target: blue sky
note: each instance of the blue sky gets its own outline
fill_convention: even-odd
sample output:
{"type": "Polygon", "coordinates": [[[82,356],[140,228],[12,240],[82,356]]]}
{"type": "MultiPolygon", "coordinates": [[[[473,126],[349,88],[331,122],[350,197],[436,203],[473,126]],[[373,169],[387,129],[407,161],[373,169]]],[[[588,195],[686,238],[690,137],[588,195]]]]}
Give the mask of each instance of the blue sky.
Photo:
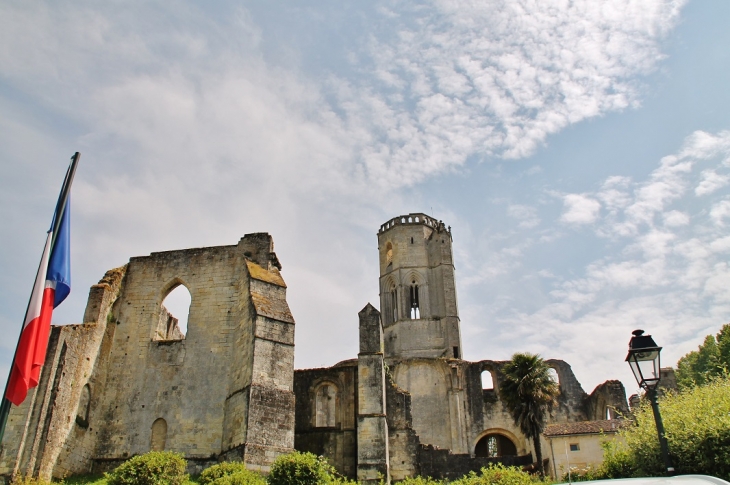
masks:
{"type": "Polygon", "coordinates": [[[619,0],[441,2],[377,1],[349,6],[336,2],[216,2],[46,3],[4,2],[0,7],[0,330],[0,375],[5,379],[55,199],[69,157],[77,150],[83,154],[73,193],[73,291],[53,318],[57,324],[80,322],[89,286],[131,257],[161,250],[235,243],[245,233],[267,231],[274,237],[296,323],[296,368],[330,365],[357,354],[357,312],[368,302],[378,305],[376,231],[389,217],[423,211],[452,226],[465,359],[506,359],[519,350],[567,360],[587,391],[606,379],[621,378],[630,394],[636,388],[624,359],[631,330],[644,327],[664,348],[664,362],[670,365],[729,320],[730,312],[730,130],[730,4],[722,1],[619,0]]]}

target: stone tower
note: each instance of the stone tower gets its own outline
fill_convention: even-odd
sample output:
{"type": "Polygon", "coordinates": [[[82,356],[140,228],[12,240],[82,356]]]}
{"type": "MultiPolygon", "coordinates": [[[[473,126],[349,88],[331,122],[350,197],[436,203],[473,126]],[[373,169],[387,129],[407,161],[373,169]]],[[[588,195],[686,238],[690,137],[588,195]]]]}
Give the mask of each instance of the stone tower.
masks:
{"type": "Polygon", "coordinates": [[[383,224],[378,233],[380,269],[380,300],[383,319],[386,358],[461,358],[462,347],[455,286],[451,231],[442,223],[420,212],[396,217],[383,224]]]}

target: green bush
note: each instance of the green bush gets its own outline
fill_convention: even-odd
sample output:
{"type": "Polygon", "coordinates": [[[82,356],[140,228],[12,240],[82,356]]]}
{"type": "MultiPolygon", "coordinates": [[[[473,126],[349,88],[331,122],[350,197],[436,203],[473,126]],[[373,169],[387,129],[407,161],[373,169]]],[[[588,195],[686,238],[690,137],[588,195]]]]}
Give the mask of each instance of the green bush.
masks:
{"type": "Polygon", "coordinates": [[[186,470],[186,461],[181,454],[170,452],[151,452],[136,456],[127,461],[109,473],[105,474],[108,485],[182,485],[189,479],[186,470]]]}
{"type": "Polygon", "coordinates": [[[248,470],[243,462],[222,462],[222,463],[214,465],[204,470],[198,479],[198,483],[202,485],[266,485],[266,481],[264,477],[256,472],[248,470]]]}
{"type": "Polygon", "coordinates": [[[335,480],[334,474],[334,470],[323,457],[318,457],[311,453],[303,453],[296,451],[291,453],[280,455],[273,463],[267,479],[269,485],[313,485],[324,484],[335,480]]]}
{"type": "Polygon", "coordinates": [[[430,477],[425,477],[418,476],[414,477],[408,477],[397,483],[400,485],[444,485],[446,481],[442,480],[438,480],[430,477]]]}
{"type": "Polygon", "coordinates": [[[10,481],[10,485],[51,485],[51,482],[38,478],[24,477],[21,475],[17,475],[10,481]]]}
{"type": "MultiPolygon", "coordinates": [[[[666,433],[670,455],[677,473],[684,474],[708,474],[730,481],[730,377],[713,378],[707,385],[690,388],[681,393],[661,399],[659,405],[666,433]]],[[[618,478],[640,476],[664,476],[664,465],[661,455],[654,418],[649,403],[645,401],[635,415],[635,425],[618,433],[626,441],[606,444],[604,455],[604,462],[599,471],[607,478],[618,478]]]]}
{"type": "Polygon", "coordinates": [[[488,467],[482,468],[479,474],[472,472],[460,479],[450,482],[450,485],[533,485],[537,482],[540,482],[540,479],[516,467],[508,467],[502,464],[493,464],[488,467]]]}
{"type": "Polygon", "coordinates": [[[246,470],[242,470],[219,478],[210,483],[213,485],[266,485],[266,481],[264,477],[254,471],[246,470]]]}

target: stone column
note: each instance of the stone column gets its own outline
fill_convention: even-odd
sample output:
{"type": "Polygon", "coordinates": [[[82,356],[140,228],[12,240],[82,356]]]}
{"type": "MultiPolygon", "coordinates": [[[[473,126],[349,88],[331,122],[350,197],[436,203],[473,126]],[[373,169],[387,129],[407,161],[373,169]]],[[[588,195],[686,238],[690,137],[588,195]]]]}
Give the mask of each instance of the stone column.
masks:
{"type": "Polygon", "coordinates": [[[385,369],[383,357],[383,330],[379,311],[369,304],[359,314],[360,350],[358,357],[358,378],[357,471],[357,479],[364,484],[378,484],[381,479],[390,484],[389,463],[388,430],[386,418],[385,383],[385,369]]]}

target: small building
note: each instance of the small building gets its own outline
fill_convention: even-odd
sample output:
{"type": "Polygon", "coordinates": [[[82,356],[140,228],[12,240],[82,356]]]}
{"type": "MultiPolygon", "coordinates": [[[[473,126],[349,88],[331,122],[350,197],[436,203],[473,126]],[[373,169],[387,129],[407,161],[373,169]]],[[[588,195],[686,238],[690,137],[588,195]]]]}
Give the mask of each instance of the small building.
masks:
{"type": "Polygon", "coordinates": [[[597,468],[603,461],[603,441],[616,439],[618,430],[628,425],[630,421],[618,419],[608,419],[610,420],[589,421],[553,424],[547,426],[543,434],[549,444],[550,472],[554,479],[560,481],[567,475],[569,470],[583,470],[587,468],[597,468]]]}

